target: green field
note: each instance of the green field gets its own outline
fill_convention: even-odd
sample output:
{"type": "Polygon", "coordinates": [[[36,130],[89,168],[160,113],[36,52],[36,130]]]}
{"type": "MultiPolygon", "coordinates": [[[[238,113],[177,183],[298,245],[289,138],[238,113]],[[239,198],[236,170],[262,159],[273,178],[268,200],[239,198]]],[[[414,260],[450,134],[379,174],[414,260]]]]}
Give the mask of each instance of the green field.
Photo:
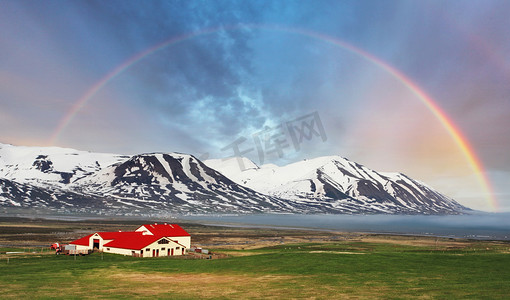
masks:
{"type": "Polygon", "coordinates": [[[475,243],[468,248],[439,250],[430,246],[401,245],[388,243],[347,242],[309,243],[276,246],[249,250],[214,250],[229,254],[230,258],[213,260],[193,260],[178,258],[136,258],[94,253],[85,257],[58,256],[48,253],[4,254],[15,249],[1,249],[0,298],[8,298],[119,298],[169,298],[173,299],[226,298],[316,298],[320,299],[341,298],[445,298],[455,299],[466,298],[485,299],[510,298],[510,255],[507,243],[487,248],[484,243],[475,243]]]}

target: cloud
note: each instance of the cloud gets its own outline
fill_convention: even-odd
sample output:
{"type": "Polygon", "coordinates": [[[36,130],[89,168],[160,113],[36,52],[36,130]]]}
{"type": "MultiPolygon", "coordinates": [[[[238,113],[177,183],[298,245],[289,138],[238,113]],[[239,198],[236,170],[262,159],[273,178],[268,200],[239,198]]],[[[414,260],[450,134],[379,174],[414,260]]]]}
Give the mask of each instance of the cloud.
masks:
{"type": "MultiPolygon", "coordinates": [[[[425,109],[403,84],[384,71],[356,55],[323,40],[268,28],[281,26],[309,30],[351,43],[396,67],[436,100],[468,138],[489,170],[510,171],[508,121],[510,91],[508,87],[509,19],[504,17],[509,3],[495,1],[468,3],[459,13],[457,3],[419,3],[359,1],[147,1],[113,1],[47,2],[20,1],[3,3],[0,12],[0,68],[1,72],[0,110],[2,115],[1,138],[23,141],[49,136],[69,108],[100,79],[134,55],[170,39],[206,29],[217,29],[171,45],[142,59],[105,85],[75,117],[62,136],[61,144],[105,151],[166,149],[193,153],[218,150],[242,136],[248,137],[268,126],[272,126],[318,110],[328,135],[328,142],[304,147],[302,152],[286,155],[287,160],[330,154],[340,154],[374,166],[409,173],[421,178],[440,177],[443,168],[452,168],[454,175],[464,170],[459,158],[450,159],[458,150],[435,120],[422,121],[425,109]],[[417,103],[418,109],[402,105],[410,102],[417,103]],[[109,130],[101,130],[100,124],[110,124],[109,130]],[[430,161],[447,162],[441,165],[424,163],[430,161]],[[245,24],[266,24],[266,27],[249,26],[245,24]]],[[[440,185],[447,191],[462,190],[462,180],[440,185]]],[[[505,186],[497,183],[497,191],[506,195],[505,186]]],[[[475,193],[467,180],[467,190],[475,193]]]]}

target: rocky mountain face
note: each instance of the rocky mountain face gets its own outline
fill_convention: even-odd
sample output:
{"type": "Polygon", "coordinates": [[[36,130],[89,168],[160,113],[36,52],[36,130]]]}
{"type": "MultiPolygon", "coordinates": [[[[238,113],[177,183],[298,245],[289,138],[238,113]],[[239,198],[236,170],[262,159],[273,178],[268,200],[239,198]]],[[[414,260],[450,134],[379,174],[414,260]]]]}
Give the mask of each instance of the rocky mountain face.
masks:
{"type": "Polygon", "coordinates": [[[11,180],[16,182],[38,186],[54,188],[65,188],[71,183],[79,179],[90,175],[110,165],[121,162],[129,158],[129,156],[103,153],[94,153],[65,148],[51,147],[28,147],[0,144],[0,178],[11,180]]]}
{"type": "Polygon", "coordinates": [[[123,162],[108,167],[92,175],[77,181],[71,185],[73,190],[78,191],[83,194],[109,197],[123,203],[130,207],[142,210],[146,208],[182,213],[206,213],[233,212],[238,213],[261,212],[285,212],[289,209],[286,201],[273,197],[267,196],[235,183],[220,173],[210,168],[191,155],[176,153],[165,154],[161,153],[136,155],[123,162]]]}
{"type": "Polygon", "coordinates": [[[229,160],[218,159],[205,161],[207,165],[223,173],[236,182],[264,194],[290,200],[296,203],[320,206],[342,213],[376,213],[427,214],[448,214],[468,210],[452,199],[403,174],[377,172],[359,164],[338,156],[328,156],[298,162],[281,167],[274,165],[265,165],[260,167],[244,158],[243,165],[248,166],[243,170],[238,167],[238,163],[235,159],[229,160]]]}
{"type": "Polygon", "coordinates": [[[63,212],[116,213],[141,215],[154,213],[169,214],[246,213],[350,213],[457,214],[467,209],[455,201],[402,174],[378,173],[355,163],[339,157],[324,157],[280,167],[273,165],[258,166],[244,158],[247,168],[243,171],[236,167],[237,160],[211,160],[204,163],[191,155],[178,153],[153,153],[130,156],[111,154],[101,154],[54,147],[22,147],[0,144],[0,207],[41,208],[63,212]]]}
{"type": "Polygon", "coordinates": [[[247,213],[307,211],[306,207],[292,206],[287,201],[261,194],[237,184],[218,172],[208,167],[191,155],[175,153],[156,153],[127,156],[111,154],[98,154],[70,149],[54,148],[20,147],[0,144],[0,206],[5,207],[36,208],[47,208],[62,211],[85,212],[114,212],[136,214],[161,213],[199,214],[206,213],[247,213]]]}

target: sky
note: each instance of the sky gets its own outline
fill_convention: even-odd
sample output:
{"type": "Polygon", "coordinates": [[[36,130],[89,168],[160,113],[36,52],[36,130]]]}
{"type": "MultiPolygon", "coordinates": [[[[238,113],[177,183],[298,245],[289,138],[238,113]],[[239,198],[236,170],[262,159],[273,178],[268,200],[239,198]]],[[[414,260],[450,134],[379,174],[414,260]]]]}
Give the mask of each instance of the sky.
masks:
{"type": "Polygon", "coordinates": [[[469,207],[485,211],[510,211],[510,22],[508,1],[321,1],[0,1],[0,142],[28,146],[58,146],[90,151],[129,154],[152,152],[180,152],[192,154],[202,159],[229,157],[240,153],[260,165],[268,163],[280,165],[325,155],[339,155],[379,171],[400,172],[423,182],[469,207]]]}

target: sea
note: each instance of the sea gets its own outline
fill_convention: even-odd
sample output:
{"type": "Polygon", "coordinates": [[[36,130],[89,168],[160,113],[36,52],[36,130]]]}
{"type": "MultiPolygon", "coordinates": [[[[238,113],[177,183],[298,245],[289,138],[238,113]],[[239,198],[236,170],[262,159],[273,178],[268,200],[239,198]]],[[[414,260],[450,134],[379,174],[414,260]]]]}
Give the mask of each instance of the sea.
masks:
{"type": "Polygon", "coordinates": [[[192,222],[207,225],[258,228],[293,229],[325,230],[345,232],[358,232],[403,235],[435,236],[439,237],[510,241],[510,212],[498,213],[473,212],[461,215],[361,215],[317,214],[311,215],[289,214],[261,214],[189,215],[153,214],[141,216],[131,215],[84,215],[29,213],[25,212],[5,213],[0,213],[0,217],[14,217],[51,219],[69,221],[98,220],[128,220],[176,222],[192,222]]]}
{"type": "Polygon", "coordinates": [[[299,229],[328,230],[346,232],[354,232],[377,233],[401,235],[410,235],[433,236],[453,238],[462,238],[484,240],[510,240],[510,213],[473,213],[468,215],[447,215],[443,216],[431,215],[333,215],[329,214],[315,215],[275,214],[229,215],[216,215],[184,216],[178,218],[206,224],[225,226],[259,227],[289,229],[299,229]]]}

